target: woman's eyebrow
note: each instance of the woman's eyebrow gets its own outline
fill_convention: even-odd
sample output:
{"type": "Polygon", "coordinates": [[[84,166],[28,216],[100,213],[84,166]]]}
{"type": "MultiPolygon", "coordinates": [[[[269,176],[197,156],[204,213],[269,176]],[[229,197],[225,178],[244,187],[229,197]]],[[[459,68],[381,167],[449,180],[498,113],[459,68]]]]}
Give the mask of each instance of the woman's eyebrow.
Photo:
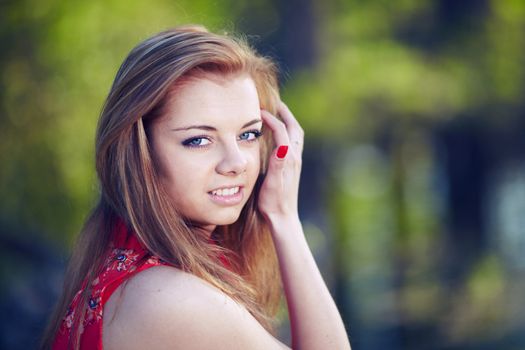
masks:
{"type": "Polygon", "coordinates": [[[245,128],[252,125],[257,123],[262,122],[262,120],[258,118],[255,118],[257,119],[252,120],[249,122],[243,125],[242,128],[245,128]]]}
{"type": "MultiPolygon", "coordinates": [[[[171,131],[184,131],[192,129],[196,129],[210,131],[218,131],[215,127],[207,125],[191,125],[191,126],[175,128],[171,129],[171,131]]],[[[262,120],[257,118],[257,119],[252,120],[243,125],[241,128],[245,128],[252,125],[257,123],[262,122],[262,120]]]]}
{"type": "Polygon", "coordinates": [[[211,126],[203,125],[191,125],[191,126],[176,128],[171,129],[171,131],[181,131],[193,129],[199,129],[209,131],[216,131],[217,129],[211,126]]]}

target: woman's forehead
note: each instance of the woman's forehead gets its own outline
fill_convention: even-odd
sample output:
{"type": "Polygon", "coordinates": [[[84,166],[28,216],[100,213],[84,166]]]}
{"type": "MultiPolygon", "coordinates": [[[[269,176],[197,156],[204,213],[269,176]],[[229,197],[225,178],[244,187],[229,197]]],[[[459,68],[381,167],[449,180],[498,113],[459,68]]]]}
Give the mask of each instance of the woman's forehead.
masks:
{"type": "Polygon", "coordinates": [[[189,79],[175,89],[168,99],[163,118],[173,128],[184,127],[188,124],[196,124],[240,125],[259,117],[260,112],[258,94],[253,80],[248,75],[238,75],[219,79],[203,77],[189,79]]]}

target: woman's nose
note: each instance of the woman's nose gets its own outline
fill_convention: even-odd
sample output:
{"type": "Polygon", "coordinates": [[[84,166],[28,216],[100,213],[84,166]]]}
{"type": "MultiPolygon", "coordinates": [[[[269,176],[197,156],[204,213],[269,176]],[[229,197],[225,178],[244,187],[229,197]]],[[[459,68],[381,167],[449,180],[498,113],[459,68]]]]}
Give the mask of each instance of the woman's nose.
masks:
{"type": "Polygon", "coordinates": [[[237,143],[230,145],[225,145],[222,150],[221,159],[217,165],[216,170],[219,174],[226,175],[235,175],[245,172],[248,162],[246,156],[243,152],[239,147],[237,143]]]}

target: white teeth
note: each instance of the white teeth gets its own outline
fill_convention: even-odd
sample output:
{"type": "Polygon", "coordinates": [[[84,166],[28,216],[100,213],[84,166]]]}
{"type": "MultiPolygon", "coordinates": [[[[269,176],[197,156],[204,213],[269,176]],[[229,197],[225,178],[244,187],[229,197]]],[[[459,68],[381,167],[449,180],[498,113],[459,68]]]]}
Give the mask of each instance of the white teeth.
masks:
{"type": "Polygon", "coordinates": [[[237,186],[238,187],[220,189],[212,191],[212,194],[218,196],[230,196],[235,194],[238,193],[240,188],[237,186]]]}

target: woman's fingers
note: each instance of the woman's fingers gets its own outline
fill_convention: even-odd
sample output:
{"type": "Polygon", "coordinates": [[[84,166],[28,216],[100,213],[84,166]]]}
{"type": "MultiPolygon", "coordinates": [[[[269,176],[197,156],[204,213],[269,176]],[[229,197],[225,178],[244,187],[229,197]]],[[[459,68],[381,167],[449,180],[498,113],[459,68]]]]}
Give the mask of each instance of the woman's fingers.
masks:
{"type": "Polygon", "coordinates": [[[280,101],[278,105],[277,111],[278,113],[286,124],[287,128],[291,133],[295,133],[300,134],[303,132],[301,127],[298,122],[284,102],[280,101]]]}
{"type": "Polygon", "coordinates": [[[288,134],[285,124],[266,110],[261,110],[261,115],[265,124],[271,129],[273,133],[273,137],[274,141],[277,146],[285,146],[290,144],[290,140],[288,134]]]}
{"type": "Polygon", "coordinates": [[[282,120],[282,122],[270,113],[264,110],[260,110],[264,120],[273,132],[276,145],[290,145],[301,154],[303,149],[304,135],[304,131],[287,106],[280,100],[277,111],[282,120]]]}
{"type": "Polygon", "coordinates": [[[287,106],[281,101],[278,106],[278,112],[284,123],[285,123],[289,138],[292,146],[299,151],[299,155],[302,151],[303,147],[304,136],[304,132],[300,125],[287,106]]]}

